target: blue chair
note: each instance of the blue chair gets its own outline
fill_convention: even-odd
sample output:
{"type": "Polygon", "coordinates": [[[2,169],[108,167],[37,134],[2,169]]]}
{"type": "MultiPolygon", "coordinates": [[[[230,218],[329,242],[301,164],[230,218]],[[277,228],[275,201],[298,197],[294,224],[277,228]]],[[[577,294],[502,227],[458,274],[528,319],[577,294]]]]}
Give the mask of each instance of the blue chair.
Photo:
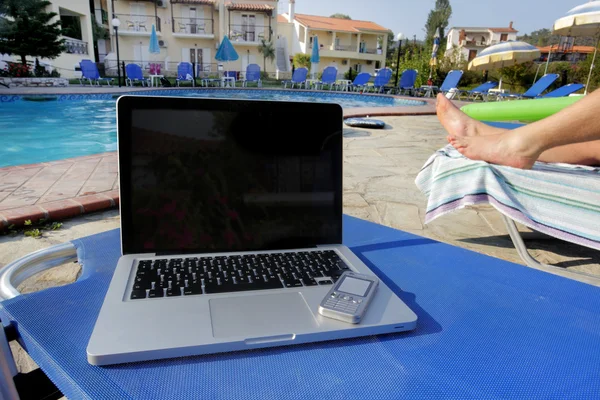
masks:
{"type": "Polygon", "coordinates": [[[320,81],[316,83],[317,89],[319,86],[322,90],[324,86],[325,85],[329,85],[329,90],[332,90],[334,87],[337,79],[337,75],[338,71],[336,67],[332,66],[327,66],[324,70],[320,81]]]}
{"type": "Polygon", "coordinates": [[[586,86],[585,85],[577,83],[571,83],[573,84],[568,84],[561,87],[547,94],[541,97],[546,98],[564,97],[574,93],[584,88],[586,86]]]}
{"type": "Polygon", "coordinates": [[[352,83],[349,87],[355,91],[357,91],[360,89],[364,89],[369,81],[371,77],[371,73],[361,73],[357,75],[352,83]]]}
{"type": "Polygon", "coordinates": [[[291,88],[295,88],[294,87],[297,83],[301,89],[303,84],[306,88],[306,80],[308,72],[308,70],[305,66],[300,68],[296,69],[293,74],[292,79],[290,80],[283,81],[284,87],[285,88],[287,88],[287,83],[291,84],[291,88]]]}
{"type": "Polygon", "coordinates": [[[559,74],[547,74],[542,77],[529,88],[526,92],[522,94],[518,94],[504,93],[499,94],[497,100],[508,99],[506,98],[521,99],[533,99],[541,96],[542,93],[559,78],[559,74]]]}
{"type": "Polygon", "coordinates": [[[418,93],[426,95],[432,94],[433,95],[440,92],[445,94],[449,92],[453,89],[457,89],[458,84],[462,78],[463,72],[462,70],[451,70],[447,75],[444,81],[440,87],[430,86],[423,86],[418,89],[418,93]]]}
{"type": "Polygon", "coordinates": [[[182,62],[178,64],[177,70],[177,74],[176,83],[178,87],[180,86],[180,82],[183,81],[190,81],[192,82],[192,86],[195,86],[195,82],[193,78],[193,68],[191,63],[187,62],[182,62]]]}
{"type": "Polygon", "coordinates": [[[390,81],[392,74],[392,70],[388,68],[387,68],[380,69],[375,78],[373,86],[373,90],[378,93],[382,93],[385,86],[390,81]]]}
{"type": "Polygon", "coordinates": [[[99,86],[104,80],[107,84],[109,87],[113,81],[113,78],[109,78],[101,77],[99,73],[98,69],[95,63],[90,60],[83,59],[79,64],[81,71],[80,83],[83,87],[85,79],[87,79],[92,87],[94,82],[99,86]]]}
{"type": "Polygon", "coordinates": [[[465,95],[467,99],[472,100],[476,100],[479,96],[483,100],[487,100],[489,90],[494,88],[498,86],[498,82],[489,81],[473,89],[467,91],[465,90],[460,90],[458,96],[459,98],[465,95]]]}
{"type": "Polygon", "coordinates": [[[261,87],[262,85],[260,72],[261,72],[259,65],[255,64],[249,64],[246,69],[246,72],[245,77],[242,84],[243,87],[246,87],[248,82],[255,82],[257,83],[257,87],[261,87]]]}
{"type": "Polygon", "coordinates": [[[143,73],[141,67],[137,64],[130,63],[126,65],[126,85],[133,86],[137,82],[141,83],[141,86],[145,86],[147,82],[147,78],[144,78],[143,73]]]}
{"type": "Polygon", "coordinates": [[[407,94],[411,95],[415,89],[414,87],[418,73],[415,69],[408,69],[402,72],[396,91],[399,94],[407,94]]]}

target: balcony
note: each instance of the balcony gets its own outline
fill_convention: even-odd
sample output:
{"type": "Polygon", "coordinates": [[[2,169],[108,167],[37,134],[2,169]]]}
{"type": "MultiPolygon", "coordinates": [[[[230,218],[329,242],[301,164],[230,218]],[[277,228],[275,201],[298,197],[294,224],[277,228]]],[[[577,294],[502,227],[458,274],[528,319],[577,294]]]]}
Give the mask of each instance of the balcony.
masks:
{"type": "Polygon", "coordinates": [[[214,21],[210,18],[172,18],[172,31],[174,37],[184,38],[188,37],[193,38],[203,38],[214,39],[214,21]]]}
{"type": "Polygon", "coordinates": [[[233,44],[248,45],[258,45],[261,41],[263,39],[270,42],[272,38],[272,32],[271,27],[266,25],[262,26],[234,25],[230,25],[230,29],[229,38],[233,44]]]}
{"type": "Polygon", "coordinates": [[[150,36],[152,28],[152,24],[154,24],[156,29],[157,35],[161,37],[161,21],[160,17],[153,15],[125,14],[114,14],[121,22],[119,29],[119,35],[128,36],[150,36]]]}
{"type": "Polygon", "coordinates": [[[83,54],[88,55],[88,43],[77,39],[69,38],[65,38],[64,47],[65,45],[65,53],[72,54],[83,54]]]}
{"type": "Polygon", "coordinates": [[[95,11],[96,21],[100,24],[109,26],[108,12],[105,9],[97,8],[93,11],[95,11]]]}

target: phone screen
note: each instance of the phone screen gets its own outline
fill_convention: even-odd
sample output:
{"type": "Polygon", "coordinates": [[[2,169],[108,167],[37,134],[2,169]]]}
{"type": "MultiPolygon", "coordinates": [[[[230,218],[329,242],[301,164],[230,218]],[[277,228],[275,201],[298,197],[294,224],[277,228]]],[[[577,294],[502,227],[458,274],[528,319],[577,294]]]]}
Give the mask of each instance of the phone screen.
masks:
{"type": "Polygon", "coordinates": [[[350,277],[346,277],[339,287],[339,291],[359,296],[365,296],[371,282],[361,279],[350,277]]]}

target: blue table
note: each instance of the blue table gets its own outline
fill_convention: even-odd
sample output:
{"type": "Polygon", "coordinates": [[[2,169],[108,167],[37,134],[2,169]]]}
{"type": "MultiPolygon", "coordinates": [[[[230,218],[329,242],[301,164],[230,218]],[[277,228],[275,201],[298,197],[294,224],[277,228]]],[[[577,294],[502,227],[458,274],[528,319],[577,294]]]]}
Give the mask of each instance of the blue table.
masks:
{"type": "Polygon", "coordinates": [[[418,328],[413,332],[288,347],[95,368],[87,363],[85,349],[119,254],[119,231],[115,230],[74,241],[84,269],[81,279],[75,284],[20,296],[0,303],[1,317],[14,322],[26,350],[66,396],[73,399],[86,397],[104,399],[130,398],[279,399],[380,399],[448,397],[461,398],[600,398],[600,288],[595,287],[350,217],[344,217],[345,243],[385,281],[419,316],[418,328]]]}

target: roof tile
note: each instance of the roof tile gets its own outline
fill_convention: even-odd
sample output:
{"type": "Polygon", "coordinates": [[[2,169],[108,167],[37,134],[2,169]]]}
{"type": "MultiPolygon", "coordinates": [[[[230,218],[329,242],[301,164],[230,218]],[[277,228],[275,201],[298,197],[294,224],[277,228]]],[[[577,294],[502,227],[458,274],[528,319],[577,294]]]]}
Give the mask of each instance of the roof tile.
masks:
{"type": "Polygon", "coordinates": [[[342,19],[302,14],[295,14],[295,19],[303,25],[309,28],[336,31],[353,32],[360,33],[358,32],[368,31],[389,32],[389,29],[383,27],[373,22],[367,21],[342,19]]]}

